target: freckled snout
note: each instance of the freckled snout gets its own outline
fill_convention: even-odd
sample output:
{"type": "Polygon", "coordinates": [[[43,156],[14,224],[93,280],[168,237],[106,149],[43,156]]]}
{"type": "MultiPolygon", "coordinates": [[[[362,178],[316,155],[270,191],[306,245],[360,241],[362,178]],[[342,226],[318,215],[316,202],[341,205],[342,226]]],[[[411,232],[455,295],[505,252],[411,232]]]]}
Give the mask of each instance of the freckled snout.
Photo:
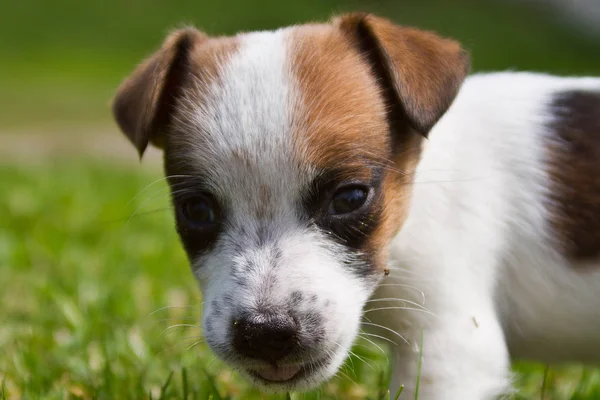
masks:
{"type": "Polygon", "coordinates": [[[273,364],[298,350],[298,339],[299,327],[297,321],[292,317],[286,314],[253,314],[247,313],[234,320],[232,328],[233,332],[233,345],[235,350],[241,355],[253,359],[265,361],[273,364]]]}

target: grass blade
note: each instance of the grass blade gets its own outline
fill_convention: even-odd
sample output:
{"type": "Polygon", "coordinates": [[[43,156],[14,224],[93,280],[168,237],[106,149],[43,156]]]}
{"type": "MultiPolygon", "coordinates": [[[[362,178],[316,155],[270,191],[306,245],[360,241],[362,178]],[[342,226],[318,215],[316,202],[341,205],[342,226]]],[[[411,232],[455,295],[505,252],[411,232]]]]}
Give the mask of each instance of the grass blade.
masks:
{"type": "Polygon", "coordinates": [[[204,370],[204,373],[209,384],[212,392],[210,396],[209,395],[209,400],[223,400],[220,395],[218,391],[217,387],[212,376],[207,372],[209,371],[204,370]]]}
{"type": "Polygon", "coordinates": [[[394,400],[398,400],[404,389],[404,385],[401,385],[396,394],[394,398],[394,400]]]}
{"type": "Polygon", "coordinates": [[[182,369],[182,385],[183,395],[183,399],[186,400],[188,399],[188,384],[186,368],[184,366],[182,369]]]}
{"type": "Polygon", "coordinates": [[[380,388],[379,391],[378,399],[383,400],[390,400],[391,396],[389,389],[387,389],[387,381],[386,376],[388,369],[385,368],[384,367],[379,375],[378,387],[380,388]]]}
{"type": "Polygon", "coordinates": [[[173,376],[173,371],[171,371],[166,381],[161,388],[160,395],[159,399],[157,400],[162,400],[166,399],[166,391],[170,384],[173,376]]]}
{"type": "Polygon", "coordinates": [[[549,375],[549,370],[550,368],[548,364],[545,367],[544,372],[541,390],[540,398],[541,400],[545,400],[546,396],[546,389],[548,381],[549,375]]]}
{"type": "Polygon", "coordinates": [[[419,357],[418,364],[417,379],[415,389],[415,400],[418,400],[419,397],[420,381],[422,370],[423,348],[423,341],[424,339],[423,328],[421,328],[420,338],[419,349],[419,357]]]}

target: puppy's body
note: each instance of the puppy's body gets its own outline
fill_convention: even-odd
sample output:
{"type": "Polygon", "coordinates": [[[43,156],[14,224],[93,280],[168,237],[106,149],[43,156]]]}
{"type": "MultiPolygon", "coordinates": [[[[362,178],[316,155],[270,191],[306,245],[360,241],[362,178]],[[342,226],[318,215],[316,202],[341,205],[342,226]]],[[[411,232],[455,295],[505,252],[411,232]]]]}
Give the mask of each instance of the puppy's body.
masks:
{"type": "Polygon", "coordinates": [[[393,389],[402,384],[414,392],[421,341],[423,360],[420,399],[483,399],[506,392],[510,386],[509,356],[553,360],[600,360],[600,183],[595,174],[600,170],[600,79],[573,79],[513,73],[470,76],[451,105],[467,72],[468,58],[456,43],[425,32],[399,27],[376,17],[353,14],[328,23],[213,39],[191,29],[177,32],[121,86],[115,104],[116,120],[142,154],[149,141],[165,148],[165,168],[172,191],[178,229],[205,300],[203,323],[207,340],[216,353],[251,380],[268,390],[295,390],[314,386],[336,373],[358,333],[360,323],[395,342],[393,389]]]}
{"type": "MultiPolygon", "coordinates": [[[[424,326],[423,350],[424,354],[424,376],[431,385],[425,387],[426,398],[486,398],[504,384],[502,371],[507,371],[508,357],[534,359],[546,362],[583,361],[600,362],[600,263],[598,259],[574,259],[566,256],[553,222],[561,206],[552,201],[557,190],[566,190],[554,184],[550,172],[555,167],[570,169],[577,164],[555,166],[558,161],[551,150],[557,142],[566,152],[584,144],[564,141],[554,129],[560,120],[582,111],[557,108],[556,100],[581,93],[595,93],[600,99],[600,78],[563,78],[525,73],[498,73],[472,76],[466,80],[453,105],[432,131],[417,169],[410,212],[391,249],[392,274],[378,290],[375,297],[407,299],[425,306],[434,316],[421,311],[401,310],[397,306],[419,307],[397,301],[375,302],[373,307],[390,309],[366,313],[368,317],[401,333],[412,343],[419,343],[420,328],[424,326]]],[[[402,348],[397,365],[403,372],[394,374],[396,384],[409,384],[415,380],[417,351],[387,332],[402,348]]],[[[591,190],[573,183],[572,191],[591,190]]],[[[593,107],[600,113],[600,101],[593,107]]],[[[600,130],[585,134],[600,135],[600,130]]]]}

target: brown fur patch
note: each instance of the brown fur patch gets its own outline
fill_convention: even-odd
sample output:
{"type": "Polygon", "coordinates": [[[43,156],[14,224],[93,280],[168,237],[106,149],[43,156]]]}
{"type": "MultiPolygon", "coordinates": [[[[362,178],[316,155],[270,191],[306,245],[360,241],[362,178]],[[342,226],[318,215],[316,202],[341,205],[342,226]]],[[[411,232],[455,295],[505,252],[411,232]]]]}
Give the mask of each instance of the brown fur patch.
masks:
{"type": "Polygon", "coordinates": [[[406,132],[391,132],[386,98],[373,70],[362,54],[342,32],[329,25],[311,25],[296,28],[291,43],[291,65],[302,99],[294,114],[295,139],[308,162],[320,169],[342,171],[338,179],[351,178],[360,178],[368,181],[373,167],[383,167],[381,202],[382,212],[376,228],[369,236],[363,250],[371,255],[373,263],[381,272],[386,266],[386,246],[400,227],[406,216],[412,178],[420,153],[421,136],[406,127],[406,132]],[[403,148],[394,151],[394,135],[403,135],[403,148]]]}
{"type": "Polygon", "coordinates": [[[564,254],[574,261],[586,261],[597,260],[600,256],[600,92],[584,91],[569,91],[558,94],[552,102],[551,109],[555,117],[550,127],[553,134],[552,140],[549,144],[550,158],[549,173],[554,183],[551,196],[552,223],[564,254]]]}
{"type": "MultiPolygon", "coordinates": [[[[159,148],[164,146],[164,133],[171,121],[178,98],[182,93],[183,88],[202,86],[218,76],[218,67],[237,47],[237,40],[233,38],[209,38],[203,33],[191,28],[176,31],[167,37],[161,48],[149,58],[138,66],[120,86],[113,102],[113,113],[121,129],[137,148],[141,157],[150,141],[159,148]],[[190,82],[190,77],[195,77],[196,82],[190,82]]],[[[195,96],[203,96],[195,90],[195,96]]]]}
{"type": "Polygon", "coordinates": [[[407,216],[413,177],[420,156],[422,139],[416,132],[426,135],[451,104],[469,70],[469,56],[456,41],[442,38],[432,33],[396,25],[388,20],[367,14],[356,13],[343,15],[333,20],[333,24],[304,26],[296,28],[293,40],[291,63],[303,97],[303,107],[295,112],[298,142],[304,144],[309,161],[319,166],[344,167],[351,174],[360,174],[359,170],[373,164],[383,167],[379,220],[363,249],[370,254],[379,268],[385,269],[387,246],[407,216]]]}
{"type": "Polygon", "coordinates": [[[290,62],[293,74],[296,79],[299,93],[302,97],[302,103],[297,105],[293,113],[296,141],[303,153],[310,163],[318,166],[354,163],[359,169],[362,164],[362,158],[367,155],[376,160],[387,160],[389,150],[389,133],[385,118],[385,104],[381,97],[374,77],[360,55],[341,34],[329,25],[307,25],[296,28],[292,37],[290,62]]]}
{"type": "Polygon", "coordinates": [[[194,29],[190,28],[173,32],[165,41],[160,49],[149,58],[140,64],[132,73],[118,88],[113,104],[113,113],[120,128],[136,147],[141,157],[144,152],[149,141],[161,146],[162,139],[158,133],[167,124],[174,105],[174,97],[179,88],[187,70],[188,53],[195,43],[206,40],[206,35],[194,29]]]}
{"type": "Polygon", "coordinates": [[[203,83],[208,84],[218,79],[220,74],[220,67],[226,63],[231,56],[238,48],[239,42],[238,37],[219,37],[213,38],[198,44],[190,53],[190,72],[199,80],[203,83]]]}
{"type": "Polygon", "coordinates": [[[356,46],[361,49],[376,70],[380,78],[395,91],[396,97],[411,125],[425,136],[452,103],[469,70],[470,60],[468,53],[462,49],[459,43],[450,39],[443,38],[431,32],[397,25],[386,19],[363,13],[355,13],[342,16],[334,21],[339,27],[356,46]]]}

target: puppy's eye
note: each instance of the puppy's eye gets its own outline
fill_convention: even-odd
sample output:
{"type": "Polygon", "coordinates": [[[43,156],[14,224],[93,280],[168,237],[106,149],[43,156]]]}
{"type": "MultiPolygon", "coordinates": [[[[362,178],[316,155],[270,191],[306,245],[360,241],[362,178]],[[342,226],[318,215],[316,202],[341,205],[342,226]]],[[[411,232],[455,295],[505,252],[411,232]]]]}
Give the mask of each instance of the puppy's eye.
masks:
{"type": "Polygon", "coordinates": [[[218,210],[213,200],[207,195],[199,195],[185,199],[180,206],[181,215],[182,215],[185,221],[191,228],[198,229],[204,229],[212,227],[218,222],[218,210]]]}
{"type": "Polygon", "coordinates": [[[368,189],[361,186],[351,186],[349,187],[345,187],[340,189],[335,193],[329,206],[328,212],[331,214],[348,214],[358,209],[365,204],[368,196],[368,189]]]}

